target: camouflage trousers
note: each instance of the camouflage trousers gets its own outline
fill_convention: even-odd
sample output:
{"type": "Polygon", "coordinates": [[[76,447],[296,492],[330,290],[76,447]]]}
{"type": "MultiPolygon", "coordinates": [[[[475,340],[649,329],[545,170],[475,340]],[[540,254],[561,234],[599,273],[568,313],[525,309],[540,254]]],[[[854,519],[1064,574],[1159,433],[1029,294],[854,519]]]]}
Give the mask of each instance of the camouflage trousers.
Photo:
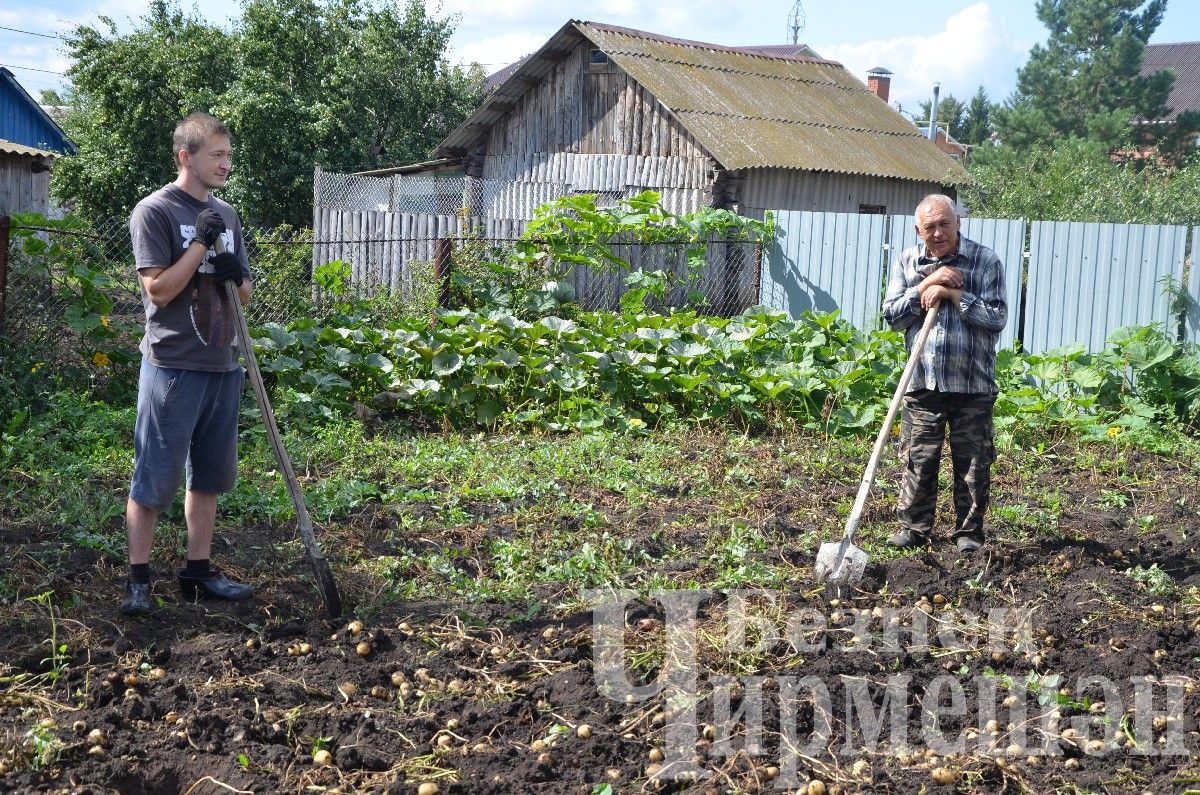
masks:
{"type": "Polygon", "coordinates": [[[984,517],[988,508],[990,492],[990,468],[995,456],[993,440],[993,407],[996,396],[987,394],[946,393],[920,389],[904,396],[902,407],[900,457],[904,470],[898,502],[898,516],[902,526],[926,538],[933,529],[942,446],[948,429],[953,473],[954,502],[956,514],[955,537],[966,535],[982,538],[984,517]]]}

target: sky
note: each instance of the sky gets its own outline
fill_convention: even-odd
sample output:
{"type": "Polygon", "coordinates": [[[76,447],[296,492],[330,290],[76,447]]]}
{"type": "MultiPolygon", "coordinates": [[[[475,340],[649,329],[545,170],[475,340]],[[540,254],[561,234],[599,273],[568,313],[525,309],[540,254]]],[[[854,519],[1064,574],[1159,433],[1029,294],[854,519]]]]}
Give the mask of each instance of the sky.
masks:
{"type": "MultiPolygon", "coordinates": [[[[1007,98],[1015,87],[1016,74],[1034,43],[1045,42],[1046,32],[1036,17],[1034,0],[942,0],[918,3],[913,0],[859,0],[855,2],[801,1],[804,24],[798,38],[824,58],[839,62],[864,82],[868,68],[883,67],[892,71],[891,101],[907,114],[919,112],[919,102],[930,98],[936,82],[943,96],[952,95],[967,102],[981,84],[994,102],[1007,98]]],[[[731,46],[791,43],[790,21],[796,0],[742,0],[597,0],[589,3],[566,0],[505,0],[483,3],[473,0],[425,0],[429,13],[440,17],[453,16],[458,20],[449,55],[453,62],[480,62],[489,73],[537,49],[569,19],[607,23],[680,38],[731,46]]],[[[36,99],[44,88],[62,88],[68,61],[56,36],[79,24],[94,24],[102,14],[114,19],[120,31],[129,31],[148,7],[148,0],[45,0],[35,3],[0,0],[0,29],[0,37],[0,60],[36,99]]],[[[1200,40],[1200,1],[1169,0],[1165,17],[1150,42],[1161,43],[1200,40]]],[[[207,0],[201,13],[193,0],[181,0],[182,8],[224,27],[240,14],[237,0],[207,0]]]]}

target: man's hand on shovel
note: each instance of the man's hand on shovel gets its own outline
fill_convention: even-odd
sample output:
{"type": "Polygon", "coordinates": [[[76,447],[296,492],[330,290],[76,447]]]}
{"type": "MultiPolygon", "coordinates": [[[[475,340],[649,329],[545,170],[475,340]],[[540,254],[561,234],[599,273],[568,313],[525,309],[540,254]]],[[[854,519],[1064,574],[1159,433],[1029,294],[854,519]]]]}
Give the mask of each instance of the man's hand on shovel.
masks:
{"type": "Polygon", "coordinates": [[[935,270],[918,285],[921,307],[927,311],[941,301],[945,301],[956,304],[960,301],[963,283],[963,274],[960,269],[947,265],[943,265],[935,270]]]}
{"type": "Polygon", "coordinates": [[[227,251],[223,251],[210,258],[213,266],[213,276],[217,279],[223,281],[231,281],[240,288],[244,279],[244,275],[240,261],[236,255],[227,251]]]}

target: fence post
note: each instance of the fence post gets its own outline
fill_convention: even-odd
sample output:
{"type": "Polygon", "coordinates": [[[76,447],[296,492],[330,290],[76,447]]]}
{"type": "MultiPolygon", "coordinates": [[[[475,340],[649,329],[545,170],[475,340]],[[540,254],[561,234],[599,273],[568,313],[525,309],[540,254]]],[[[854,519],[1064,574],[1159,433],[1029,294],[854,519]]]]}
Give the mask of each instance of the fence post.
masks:
{"type": "Polygon", "coordinates": [[[439,284],[438,304],[440,308],[449,308],[450,296],[450,282],[452,271],[452,261],[453,241],[449,238],[443,237],[435,240],[434,253],[435,278],[439,284]]]}
{"type": "Polygon", "coordinates": [[[5,329],[5,321],[7,297],[7,290],[11,217],[3,214],[0,218],[0,330],[5,329]]]}

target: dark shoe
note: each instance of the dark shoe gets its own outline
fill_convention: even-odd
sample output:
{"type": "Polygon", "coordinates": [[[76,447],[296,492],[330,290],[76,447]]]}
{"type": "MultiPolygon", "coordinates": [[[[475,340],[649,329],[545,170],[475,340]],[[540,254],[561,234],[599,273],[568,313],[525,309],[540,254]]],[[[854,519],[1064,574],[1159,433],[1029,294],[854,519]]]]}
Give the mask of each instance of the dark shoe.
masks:
{"type": "Polygon", "coordinates": [[[126,579],[124,591],[126,599],[120,607],[119,612],[124,615],[131,616],[138,616],[147,615],[153,612],[153,603],[151,597],[151,584],[147,582],[132,582],[126,579]]]}
{"type": "Polygon", "coordinates": [[[910,548],[925,545],[928,541],[928,537],[921,533],[908,528],[904,528],[887,539],[888,544],[897,548],[910,548]]]}
{"type": "Polygon", "coordinates": [[[957,550],[959,554],[968,554],[979,550],[984,544],[982,537],[974,535],[959,535],[956,540],[957,550]]]}
{"type": "Polygon", "coordinates": [[[250,585],[236,582],[229,579],[219,570],[213,569],[209,577],[199,577],[189,576],[184,572],[179,572],[179,582],[182,594],[186,599],[194,601],[199,598],[209,598],[230,601],[237,601],[246,599],[253,595],[255,589],[250,585]]]}

